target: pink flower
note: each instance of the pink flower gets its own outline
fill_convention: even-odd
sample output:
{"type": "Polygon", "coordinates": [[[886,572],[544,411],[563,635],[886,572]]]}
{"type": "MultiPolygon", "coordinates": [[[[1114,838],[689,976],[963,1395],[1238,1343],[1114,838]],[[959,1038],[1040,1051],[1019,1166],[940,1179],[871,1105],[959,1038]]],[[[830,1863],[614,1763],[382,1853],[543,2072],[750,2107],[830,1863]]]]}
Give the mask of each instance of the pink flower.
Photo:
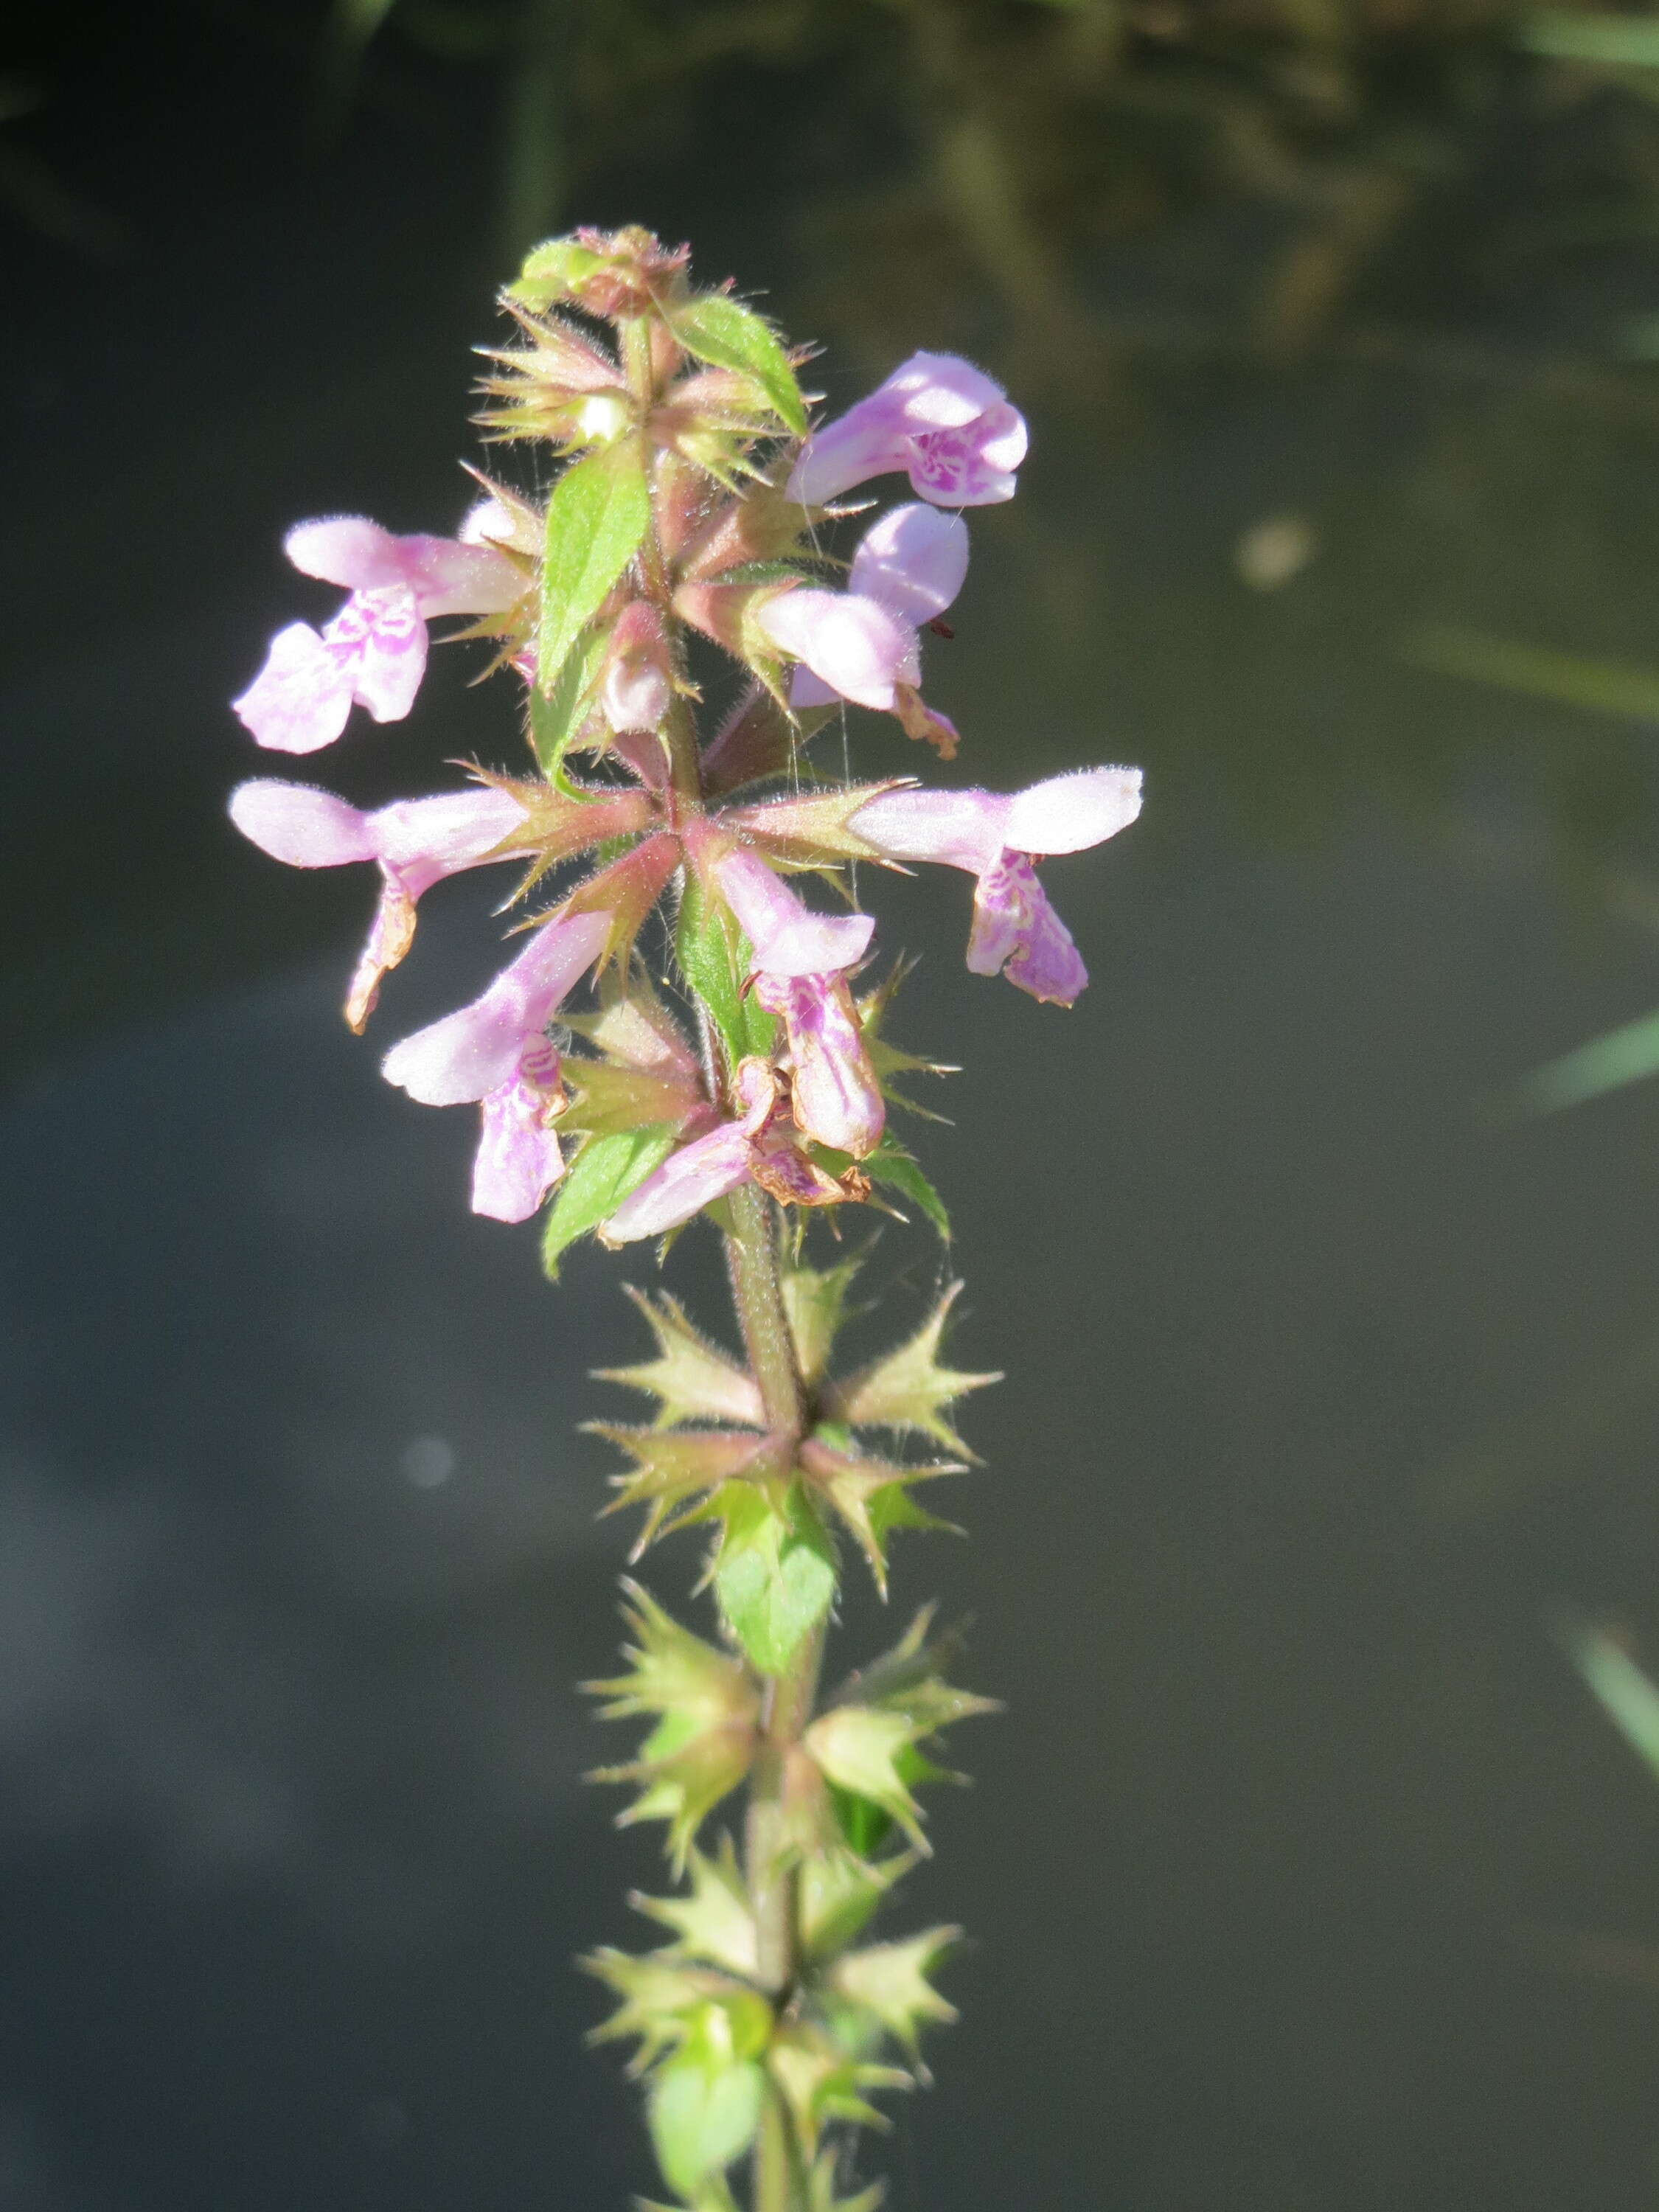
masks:
{"type": "Polygon", "coordinates": [[[808,438],[787,483],[787,495],[808,506],[819,506],[877,476],[903,469],[919,496],[945,507],[997,503],[1014,495],[1015,472],[1028,450],[1027,425],[995,381],[958,356],[918,352],[862,401],[808,438]]]}
{"type": "Polygon", "coordinates": [[[759,623],[775,644],[801,664],[794,675],[790,700],[797,707],[826,704],[841,696],[882,711],[896,710],[899,687],[920,683],[919,629],[951,605],[964,581],[969,556],[968,532],[961,518],[915,502],[890,511],[867,531],[852,562],[846,593],[809,587],[796,588],[770,601],[759,613],[759,623]]]}
{"type": "Polygon", "coordinates": [[[482,1131],[472,1182],[471,1210],[496,1219],[517,1223],[531,1217],[564,1170],[553,1119],[564,1103],[557,1054],[544,1032],[568,994],[604,951],[611,917],[602,912],[558,919],[535,932],[526,947],[477,1000],[400,1042],[385,1056],[383,1074],[421,1103],[436,1105],[482,1102],[482,1131]]]}
{"type": "Polygon", "coordinates": [[[446,614],[501,612],[514,605],[526,587],[520,569],[495,546],[420,534],[398,537],[364,517],[343,517],[301,523],[284,540],[289,558],[300,571],[349,588],[351,596],[320,634],[304,623],[291,623],[275,636],[258,676],[232,707],[260,745],[295,753],[312,752],[334,741],[343,732],[353,702],[362,704],[377,722],[401,720],[409,713],[426,666],[428,618],[446,614]]]}
{"type": "Polygon", "coordinates": [[[1133,822],[1141,809],[1141,771],[1111,766],[1055,776],[1016,794],[998,794],[975,789],[945,793],[915,788],[885,793],[860,808],[848,825],[891,860],[933,861],[961,868],[978,878],[967,963],[975,974],[1006,973],[1008,979],[1041,1000],[1071,1005],[1088,982],[1087,971],[1068,933],[1051,907],[1033,866],[1034,857],[1079,851],[1099,843],[1133,822]]]}
{"type": "Polygon", "coordinates": [[[381,867],[382,888],[377,910],[346,1000],[346,1018],[360,1033],[374,1007],[382,975],[405,957],[415,934],[416,901],[442,878],[487,862],[520,856],[535,848],[523,809],[506,793],[489,786],[386,806],[367,813],[326,791],[263,778],[245,783],[233,793],[228,811],[237,828],[270,856],[293,866],[315,867],[374,860],[381,867]],[[516,831],[526,832],[523,843],[514,842],[516,831]]]}
{"type": "Polygon", "coordinates": [[[811,911],[757,854],[739,848],[720,860],[716,871],[722,893],[754,950],[750,971],[788,977],[841,970],[856,964],[866,954],[875,927],[873,918],[860,914],[824,917],[811,911]]]}
{"type": "Polygon", "coordinates": [[[757,979],[753,993],[759,1004],[784,1021],[790,1069],[793,1118],[802,1133],[819,1143],[857,1158],[866,1158],[878,1145],[884,1125],[884,1103],[864,1042],[861,1025],[845,975],[837,973],[787,977],[763,972],[757,979]]]}
{"type": "Polygon", "coordinates": [[[755,995],[762,1006],[784,1020],[791,1071],[794,1121],[803,1133],[824,1145],[861,1158],[875,1148],[884,1124],[884,1108],[844,971],[865,956],[875,925],[868,915],[828,917],[815,915],[756,854],[738,849],[719,864],[717,872],[724,895],[750,941],[755,995]]]}
{"type": "Polygon", "coordinates": [[[762,1060],[752,1057],[740,1063],[733,1085],[739,1115],[677,1150],[625,1200],[596,1233],[610,1246],[666,1233],[751,1178],[782,1203],[823,1206],[866,1195],[870,1186],[854,1168],[837,1181],[812,1162],[799,1147],[776,1073],[762,1060]]]}

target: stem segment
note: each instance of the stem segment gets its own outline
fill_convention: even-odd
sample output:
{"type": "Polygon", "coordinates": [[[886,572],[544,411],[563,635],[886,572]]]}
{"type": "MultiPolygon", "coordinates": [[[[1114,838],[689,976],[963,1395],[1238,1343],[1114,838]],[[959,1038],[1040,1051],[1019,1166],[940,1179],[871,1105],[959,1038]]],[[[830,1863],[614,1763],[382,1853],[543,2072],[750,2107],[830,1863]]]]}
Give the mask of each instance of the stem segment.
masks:
{"type": "MultiPolygon", "coordinates": [[[[745,1832],[745,1875],[757,1929],[758,1979],[781,2007],[788,2003],[800,1966],[799,1880],[789,1848],[787,1798],[790,1763],[812,1713],[822,1653],[822,1631],[808,1636],[789,1671],[769,1682],[763,1719],[764,1738],[751,1773],[745,1832]]],[[[726,1250],[735,1304],[769,1430],[782,1450],[792,1450],[805,1430],[805,1396],[783,1297],[771,1203],[755,1185],[744,1185],[729,1200],[732,1224],[726,1250]]],[[[806,2177],[787,2114],[775,2090],[769,2097],[752,2166],[754,2212],[805,2212],[806,2177]]]]}

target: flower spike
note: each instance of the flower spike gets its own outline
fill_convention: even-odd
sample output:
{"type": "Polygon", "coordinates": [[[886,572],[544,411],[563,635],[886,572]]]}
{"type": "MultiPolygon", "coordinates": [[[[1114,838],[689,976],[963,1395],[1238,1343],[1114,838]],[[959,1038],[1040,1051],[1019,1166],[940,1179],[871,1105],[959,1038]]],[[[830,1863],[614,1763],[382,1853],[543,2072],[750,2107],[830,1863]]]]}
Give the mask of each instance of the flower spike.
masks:
{"type": "Polygon", "coordinates": [[[992,1379],[940,1358],[956,1283],[897,1347],[836,1358],[843,1323],[875,1324],[884,1299],[851,1300],[885,1229],[835,1261],[820,1249],[851,1203],[951,1232],[941,1194],[886,1121],[896,1079],[944,1069],[888,1036],[902,955],[878,984],[860,886],[931,860],[974,878],[969,967],[1069,1004],[1087,975],[1036,874],[1038,862],[1109,838],[1139,811],[1139,771],[1097,768],[1012,793],[931,789],[908,775],[860,785],[811,757],[811,742],[848,700],[886,714],[950,760],[958,732],[921,695],[923,632],[943,635],[969,559],[964,510],[1007,501],[1026,449],[1025,422],[993,378],[956,356],[919,352],[849,410],[813,429],[797,374],[810,358],[729,284],[693,284],[687,252],[629,226],[545,240],[502,297],[514,342],[486,350],[481,424],[511,459],[529,446],[524,489],[471,470],[478,495],[454,537],[399,536],[359,515],[301,523],[285,541],[292,564],[348,594],[326,621],[282,629],[234,710],[258,744],[301,755],[331,744],[358,706],[380,722],[407,715],[424,676],[431,620],[455,615],[519,694],[520,773],[475,763],[465,788],[365,810],[328,791],[259,776],[231,797],[238,830],[288,866],[375,867],[380,896],[346,1006],[361,1030],[386,973],[410,951],[419,900],[451,875],[512,860],[506,963],[477,998],[392,1046],[383,1073],[420,1103],[478,1107],[472,1210],[514,1224],[547,1205],[540,1251],[550,1279],[574,1246],[664,1240],[703,1213],[723,1241],[738,1328],[706,1334],[673,1295],[630,1291],[654,1341],[649,1356],[599,1374],[651,1401],[642,1422],[589,1425],[625,1454],[611,1504],[641,1509],[635,1558],[669,1531],[697,1531],[719,1641],[695,1636],[629,1581],[624,1671],[597,1685],[607,1717],[644,1719],[635,1756],[595,1778],[633,1786],[622,1822],[662,1821],[676,1893],[633,1900],[669,1937],[641,1957],[605,1948],[582,1962],[617,2001],[594,2041],[630,2040],[657,2164],[679,2211],[874,2212],[882,2192],[849,2179],[847,2131],[886,2124],[871,2100],[923,2081],[919,2036],[955,2015],[930,1978],[954,1929],[872,1941],[873,1916],[926,1850],[921,1800],[939,1732],[993,1706],[949,1685],[953,1649],[925,1607],[895,1648],[824,1695],[821,1662],[860,1553],[885,1600],[893,1534],[948,1528],[920,1504],[920,1486],[967,1468],[955,1408],[992,1379]],[[842,494],[884,477],[911,486],[870,517],[846,567],[819,539],[842,494]],[[735,697],[704,714],[705,639],[743,672],[735,697]],[[705,1826],[743,1788],[740,1849],[705,1826]],[[848,896],[837,906],[799,883],[809,872],[848,896]]]}

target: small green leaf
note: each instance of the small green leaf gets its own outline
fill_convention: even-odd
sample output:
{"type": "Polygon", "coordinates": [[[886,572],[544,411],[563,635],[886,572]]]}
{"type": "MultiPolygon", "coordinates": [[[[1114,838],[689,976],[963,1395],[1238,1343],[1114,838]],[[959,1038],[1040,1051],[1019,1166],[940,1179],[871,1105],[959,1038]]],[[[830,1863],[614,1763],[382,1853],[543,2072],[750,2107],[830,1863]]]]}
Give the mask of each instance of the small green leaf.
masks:
{"type": "Polygon", "coordinates": [[[526,258],[518,279],[507,289],[507,296],[537,310],[572,297],[575,287],[604,266],[605,256],[568,237],[548,240],[532,250],[526,258]]]}
{"type": "Polygon", "coordinates": [[[649,2100],[649,2124],[658,2160],[666,2181],[684,2196],[691,2198],[708,2180],[723,2172],[750,2145],[757,2130],[764,2092],[764,2077],[761,2067],[751,2060],[710,2070],[698,2056],[687,2053],[665,2063],[653,2080],[649,2100]]]}
{"type": "Polygon", "coordinates": [[[889,1133],[876,1151],[861,1163],[865,1170],[875,1182],[896,1189],[921,1209],[946,1243],[951,1240],[949,1215],[937,1191],[911,1153],[889,1133]]]}
{"type": "Polygon", "coordinates": [[[629,436],[574,462],[556,483],[547,511],[543,607],[538,647],[538,688],[551,691],[578,640],[633,558],[649,525],[652,507],[638,440],[629,436]]]}
{"type": "Polygon", "coordinates": [[[714,293],[690,299],[670,311],[669,320],[675,338],[688,351],[715,367],[752,376],[781,420],[797,435],[805,435],[808,426],[805,404],[782,343],[768,321],[726,294],[714,293]]]}
{"type": "Polygon", "coordinates": [[[602,665],[611,633],[609,626],[590,629],[577,648],[569,653],[549,694],[532,687],[527,695],[531,744],[544,774],[568,795],[570,789],[562,774],[563,757],[594,708],[602,665]]]}
{"type": "Polygon", "coordinates": [[[674,1129],[658,1127],[625,1131],[593,1139],[581,1149],[558,1188],[544,1230],[543,1264],[549,1279],[556,1280],[560,1257],[569,1245],[604,1220],[667,1156],[674,1146],[674,1129]]]}
{"type": "Polygon", "coordinates": [[[805,1638],[825,1616],[836,1592],[836,1574],[833,1547],[799,1486],[792,1491],[785,1511],[776,1510],[759,1487],[732,1487],[737,1494],[731,1499],[714,1582],[722,1616],[753,1665],[763,1674],[777,1676],[787,1669],[805,1638]]]}
{"type": "Polygon", "coordinates": [[[682,974],[710,1012],[733,1067],[748,1054],[769,1054],[775,1040],[777,1019],[740,988],[749,962],[749,944],[726,908],[710,902],[694,872],[688,870],[677,931],[676,951],[682,974]]]}

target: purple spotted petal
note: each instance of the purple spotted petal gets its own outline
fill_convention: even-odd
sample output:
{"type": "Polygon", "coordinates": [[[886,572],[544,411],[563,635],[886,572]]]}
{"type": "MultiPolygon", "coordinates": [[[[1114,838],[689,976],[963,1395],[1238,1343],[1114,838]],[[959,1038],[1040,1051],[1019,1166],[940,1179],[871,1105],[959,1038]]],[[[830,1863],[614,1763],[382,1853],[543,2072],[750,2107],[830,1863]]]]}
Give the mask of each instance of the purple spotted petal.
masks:
{"type": "Polygon", "coordinates": [[[884,1107],[846,978],[839,973],[787,977],[763,974],[755,985],[756,1000],[785,1023],[791,1066],[794,1120],[800,1129],[817,1141],[862,1159],[877,1146],[884,1124],[884,1107]]]}
{"type": "Polygon", "coordinates": [[[411,708],[426,666],[428,639],[413,592],[400,584],[355,593],[322,633],[325,643],[350,672],[354,699],[366,707],[374,720],[380,723],[404,719],[411,708]]]}
{"type": "Polygon", "coordinates": [[[1053,908],[1029,857],[1010,850],[981,876],[975,891],[967,964],[972,972],[986,975],[1005,972],[1009,980],[1039,1000],[1070,1006],[1087,984],[1087,971],[1070,936],[1053,908]]]}
{"type": "Polygon", "coordinates": [[[565,1170],[558,1135],[550,1120],[550,1110],[562,1101],[562,1091],[523,1073],[485,1096],[482,1103],[481,1137],[474,1163],[471,1203],[473,1212],[507,1223],[520,1223],[533,1215],[565,1170]]]}
{"type": "Polygon", "coordinates": [[[261,746],[300,755],[319,750],[337,740],[347,725],[353,698],[353,671],[307,624],[294,623],[273,637],[264,665],[248,689],[232,702],[233,710],[261,746]]]}
{"type": "Polygon", "coordinates": [[[904,469],[920,496],[944,506],[985,504],[1007,499],[1015,489],[1014,473],[1027,450],[1025,425],[995,381],[959,357],[924,352],[914,356],[864,400],[808,439],[787,484],[788,495],[807,505],[820,505],[875,476],[904,469]]]}

